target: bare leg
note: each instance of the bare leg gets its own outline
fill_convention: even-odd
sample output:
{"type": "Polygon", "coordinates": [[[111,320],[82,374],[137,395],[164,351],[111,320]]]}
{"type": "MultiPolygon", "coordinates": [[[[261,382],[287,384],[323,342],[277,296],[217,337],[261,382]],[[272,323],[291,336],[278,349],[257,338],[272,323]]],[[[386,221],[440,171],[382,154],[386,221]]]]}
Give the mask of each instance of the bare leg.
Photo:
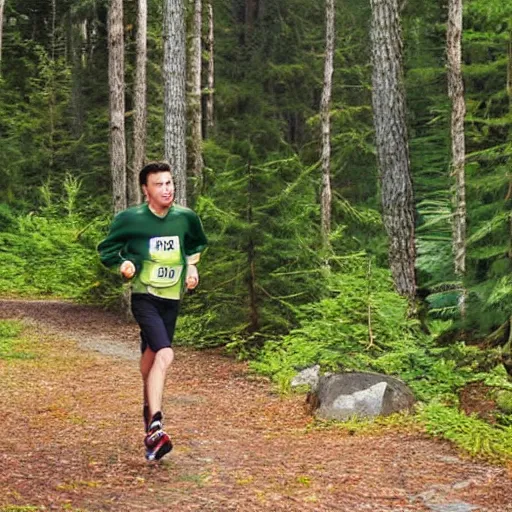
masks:
{"type": "Polygon", "coordinates": [[[170,348],[164,348],[155,353],[150,348],[146,348],[141,357],[140,364],[140,369],[142,376],[144,388],[144,395],[145,403],[149,404],[150,416],[151,418],[156,412],[161,411],[163,391],[164,387],[166,374],[168,369],[174,358],[174,351],[170,348]]]}
{"type": "Polygon", "coordinates": [[[145,405],[148,404],[147,381],[148,376],[154,361],[155,354],[148,346],[141,356],[140,361],[140,370],[143,382],[143,401],[145,405]]]}

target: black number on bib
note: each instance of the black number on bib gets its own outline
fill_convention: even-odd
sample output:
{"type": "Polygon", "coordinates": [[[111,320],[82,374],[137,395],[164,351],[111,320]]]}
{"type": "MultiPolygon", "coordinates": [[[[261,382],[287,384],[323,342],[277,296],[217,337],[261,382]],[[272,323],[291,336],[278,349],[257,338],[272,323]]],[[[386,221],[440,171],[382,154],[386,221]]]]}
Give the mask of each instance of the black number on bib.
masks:
{"type": "Polygon", "coordinates": [[[160,278],[169,279],[173,279],[175,275],[175,269],[167,267],[159,267],[157,273],[157,277],[160,278]]]}

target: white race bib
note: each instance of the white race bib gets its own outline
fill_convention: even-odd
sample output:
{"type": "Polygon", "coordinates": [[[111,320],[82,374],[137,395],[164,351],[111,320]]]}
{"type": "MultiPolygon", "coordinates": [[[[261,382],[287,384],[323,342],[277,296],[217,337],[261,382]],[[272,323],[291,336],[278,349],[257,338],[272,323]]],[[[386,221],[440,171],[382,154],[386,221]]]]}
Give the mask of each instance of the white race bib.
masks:
{"type": "Polygon", "coordinates": [[[168,236],[166,237],[155,237],[150,239],[149,244],[149,253],[151,260],[159,262],[162,261],[175,263],[179,263],[181,261],[180,240],[178,236],[168,236]]]}
{"type": "Polygon", "coordinates": [[[140,279],[143,284],[158,288],[162,288],[171,287],[179,283],[182,275],[183,267],[183,261],[180,246],[180,240],[178,236],[166,236],[162,237],[154,237],[149,240],[149,254],[150,260],[144,261],[140,279]]]}

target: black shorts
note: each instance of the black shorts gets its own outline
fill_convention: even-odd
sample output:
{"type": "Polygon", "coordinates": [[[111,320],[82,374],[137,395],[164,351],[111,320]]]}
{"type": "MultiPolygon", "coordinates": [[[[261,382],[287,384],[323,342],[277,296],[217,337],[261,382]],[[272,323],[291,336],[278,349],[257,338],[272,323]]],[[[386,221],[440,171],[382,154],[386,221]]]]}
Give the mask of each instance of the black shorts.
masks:
{"type": "Polygon", "coordinates": [[[180,300],[165,299],[146,294],[139,294],[132,294],[131,301],[131,308],[133,315],[141,330],[141,352],[143,353],[148,346],[152,351],[156,352],[161,349],[171,347],[173,342],[174,332],[178,315],[180,300]]]}

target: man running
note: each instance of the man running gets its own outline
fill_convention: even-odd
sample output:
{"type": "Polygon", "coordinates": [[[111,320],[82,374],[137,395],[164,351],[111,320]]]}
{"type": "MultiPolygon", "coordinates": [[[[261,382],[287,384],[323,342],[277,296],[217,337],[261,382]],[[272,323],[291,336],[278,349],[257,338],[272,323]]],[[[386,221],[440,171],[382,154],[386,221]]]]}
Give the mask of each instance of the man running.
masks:
{"type": "Polygon", "coordinates": [[[185,288],[192,290],[199,284],[199,277],[196,265],[207,242],[199,217],[190,209],[174,204],[174,186],[170,165],[166,162],[151,162],[140,171],[139,181],[146,199],[144,204],[126,209],[115,216],[108,235],[98,246],[101,262],[108,267],[118,267],[121,274],[127,279],[131,279],[131,306],[133,315],[140,327],[141,333],[141,350],[140,369],[143,381],[144,401],[143,413],[146,435],[144,440],[147,460],[158,460],[173,449],[170,437],[163,429],[162,402],[166,373],[174,357],[172,343],[181,297],[185,288]]]}

